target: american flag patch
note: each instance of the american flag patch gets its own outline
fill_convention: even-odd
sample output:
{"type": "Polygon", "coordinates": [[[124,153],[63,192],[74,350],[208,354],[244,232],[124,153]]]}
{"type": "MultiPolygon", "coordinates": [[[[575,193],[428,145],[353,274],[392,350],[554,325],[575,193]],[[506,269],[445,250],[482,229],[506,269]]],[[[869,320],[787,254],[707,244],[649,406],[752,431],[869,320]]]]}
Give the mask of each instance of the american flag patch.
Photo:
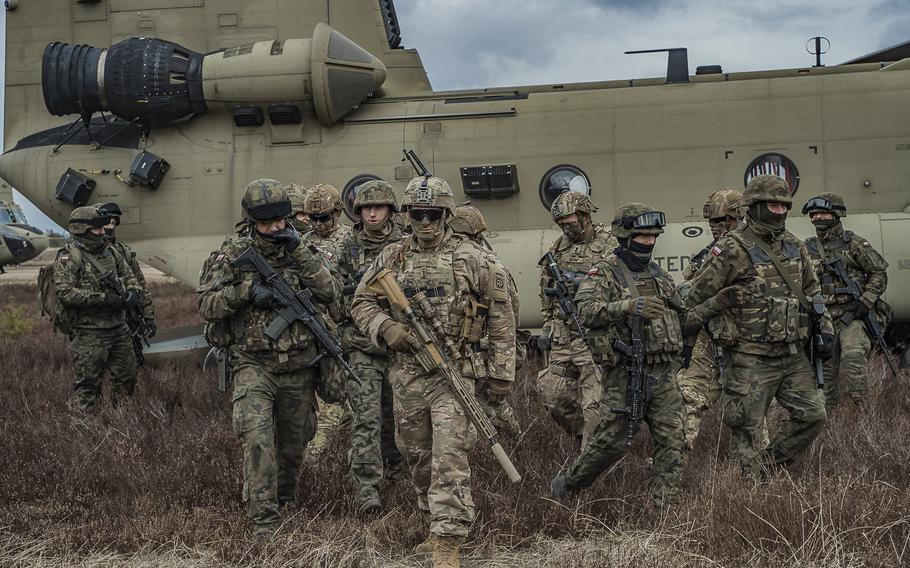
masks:
{"type": "Polygon", "coordinates": [[[713,256],[720,256],[724,250],[719,247],[719,246],[715,245],[710,251],[713,256]]]}

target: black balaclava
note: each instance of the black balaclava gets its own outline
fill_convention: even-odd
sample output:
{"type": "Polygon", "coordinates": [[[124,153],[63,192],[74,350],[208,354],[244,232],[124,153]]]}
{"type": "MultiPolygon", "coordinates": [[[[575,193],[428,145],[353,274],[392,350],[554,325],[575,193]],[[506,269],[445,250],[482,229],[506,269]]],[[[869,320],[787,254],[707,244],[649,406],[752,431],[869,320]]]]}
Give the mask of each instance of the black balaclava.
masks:
{"type": "Polygon", "coordinates": [[[748,215],[753,222],[765,228],[773,234],[778,234],[784,230],[787,213],[780,214],[772,213],[768,207],[768,202],[757,202],[749,206],[748,215]]]}
{"type": "Polygon", "coordinates": [[[637,272],[643,271],[651,261],[654,245],[646,245],[633,240],[634,234],[628,237],[618,239],[620,246],[614,252],[632,271],[637,272]]]}
{"type": "Polygon", "coordinates": [[[839,219],[836,216],[830,219],[817,219],[811,221],[816,230],[816,232],[820,235],[835,227],[840,223],[839,219]]]}

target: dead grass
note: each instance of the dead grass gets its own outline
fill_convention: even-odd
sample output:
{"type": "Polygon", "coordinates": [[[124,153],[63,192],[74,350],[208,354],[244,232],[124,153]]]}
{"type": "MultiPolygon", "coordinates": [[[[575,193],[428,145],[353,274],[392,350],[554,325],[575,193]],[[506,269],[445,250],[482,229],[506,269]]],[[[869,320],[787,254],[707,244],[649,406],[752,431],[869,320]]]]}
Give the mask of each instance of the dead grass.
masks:
{"type": "MultiPolygon", "coordinates": [[[[398,483],[385,489],[385,515],[369,524],[359,523],[352,515],[353,492],[345,477],[345,433],[340,433],[316,459],[308,458],[300,479],[299,511],[288,512],[286,524],[273,542],[258,546],[248,537],[240,503],[239,445],[230,430],[229,397],[216,391],[214,377],[200,372],[200,360],[183,360],[141,370],[138,394],[132,404],[85,419],[67,408],[72,376],[65,339],[52,333],[48,320],[36,320],[33,287],[11,284],[0,289],[0,302],[24,306],[33,333],[0,341],[0,566],[170,567],[245,566],[423,566],[408,551],[426,535],[408,483],[398,483]]],[[[478,518],[467,545],[466,567],[617,566],[903,566],[910,560],[910,447],[910,417],[906,377],[900,382],[875,380],[867,407],[841,407],[809,454],[786,475],[758,487],[745,482],[724,458],[726,440],[712,414],[686,471],[682,505],[662,514],[650,510],[644,489],[648,472],[646,439],[639,439],[632,452],[570,509],[548,500],[547,481],[578,451],[547,416],[528,380],[536,370],[533,365],[522,376],[511,398],[526,434],[503,440],[524,475],[523,484],[510,485],[487,450],[479,446],[472,459],[478,518]]],[[[194,294],[178,284],[153,284],[161,328],[197,322],[194,294]]],[[[875,362],[874,376],[884,377],[881,361],[875,362]]]]}

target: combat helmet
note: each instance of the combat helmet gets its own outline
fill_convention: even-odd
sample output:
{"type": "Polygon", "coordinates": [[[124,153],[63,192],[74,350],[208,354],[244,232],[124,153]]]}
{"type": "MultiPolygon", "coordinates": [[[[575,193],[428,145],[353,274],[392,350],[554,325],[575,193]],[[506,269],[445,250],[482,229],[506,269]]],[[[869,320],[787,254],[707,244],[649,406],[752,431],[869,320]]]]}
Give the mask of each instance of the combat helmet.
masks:
{"type": "Polygon", "coordinates": [[[388,205],[393,213],[397,213],[399,210],[397,199],[392,185],[382,180],[371,180],[360,185],[356,193],[353,205],[353,210],[355,215],[359,215],[361,208],[365,206],[388,205]]]}
{"type": "Polygon", "coordinates": [[[787,181],[778,176],[772,175],[760,175],[752,178],[748,183],[745,191],[743,195],[743,202],[746,207],[750,207],[754,204],[764,202],[779,202],[785,204],[788,210],[792,207],[792,199],[790,189],[787,181]]]}
{"type": "Polygon", "coordinates": [[[618,239],[625,239],[637,234],[654,235],[659,235],[665,232],[663,228],[666,224],[666,218],[664,213],[655,209],[649,205],[641,203],[631,203],[617,208],[612,223],[612,234],[618,239]]]}
{"type": "Polygon", "coordinates": [[[703,215],[704,219],[708,220],[726,217],[741,219],[745,216],[745,210],[743,204],[743,194],[739,191],[728,189],[721,189],[710,194],[705,202],[703,206],[703,215]]]}
{"type": "Polygon", "coordinates": [[[470,236],[476,236],[487,230],[485,220],[481,212],[475,207],[469,204],[464,204],[456,207],[455,215],[448,223],[453,232],[470,236]]]}
{"type": "Polygon", "coordinates": [[[307,189],[306,187],[295,183],[289,183],[284,187],[291,205],[291,215],[304,212],[304,200],[306,195],[307,189]]]}
{"type": "Polygon", "coordinates": [[[572,191],[565,191],[557,196],[552,205],[550,210],[552,218],[555,221],[573,214],[579,212],[585,213],[590,215],[598,210],[589,196],[583,193],[572,191]]]}
{"type": "Polygon", "coordinates": [[[434,176],[418,176],[411,179],[406,187],[401,207],[401,211],[405,212],[412,207],[432,207],[445,209],[450,217],[455,215],[456,206],[453,193],[449,185],[444,179],[434,176]]]}
{"type": "Polygon", "coordinates": [[[847,209],[843,199],[840,195],[833,193],[823,193],[808,200],[801,210],[804,215],[814,212],[831,212],[837,219],[847,215],[847,209]]]}
{"type": "Polygon", "coordinates": [[[84,235],[93,228],[102,228],[110,222],[111,217],[102,213],[96,206],[84,206],[74,209],[71,213],[68,224],[68,231],[73,235],[84,235]]]}
{"type": "Polygon", "coordinates": [[[98,209],[100,214],[118,219],[122,216],[122,210],[116,202],[108,202],[104,203],[98,203],[93,205],[98,209]]]}
{"type": "Polygon", "coordinates": [[[247,218],[255,222],[263,222],[286,217],[291,214],[291,205],[286,192],[281,183],[276,180],[267,178],[259,178],[249,183],[245,189],[241,204],[247,218]]]}
{"type": "Polygon", "coordinates": [[[317,184],[306,192],[304,200],[304,212],[311,215],[327,215],[342,210],[342,205],[340,193],[334,186],[327,184],[317,184]]]}

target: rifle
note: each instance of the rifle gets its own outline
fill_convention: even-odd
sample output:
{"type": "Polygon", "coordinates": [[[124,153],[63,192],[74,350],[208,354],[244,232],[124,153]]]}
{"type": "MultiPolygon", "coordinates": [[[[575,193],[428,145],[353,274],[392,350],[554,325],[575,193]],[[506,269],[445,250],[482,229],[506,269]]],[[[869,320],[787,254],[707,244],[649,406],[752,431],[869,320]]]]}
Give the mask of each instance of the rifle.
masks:
{"type": "Polygon", "coordinates": [[[619,339],[614,340],[613,347],[625,356],[625,367],[629,375],[627,399],[625,408],[611,408],[611,412],[625,415],[627,419],[627,446],[631,446],[634,436],[643,417],[646,403],[652,399],[652,387],[656,382],[656,378],[646,373],[645,368],[645,357],[642,336],[643,321],[641,316],[631,316],[631,345],[627,345],[619,339]]]}
{"type": "Polygon", "coordinates": [[[227,348],[212,347],[207,354],[203,363],[203,372],[207,369],[209,363],[213,358],[218,366],[218,383],[217,387],[219,392],[226,392],[232,379],[232,371],[230,361],[230,354],[227,348]]]}
{"type": "Polygon", "coordinates": [[[343,285],[343,295],[349,295],[354,293],[360,282],[368,267],[368,266],[353,275],[349,282],[351,283],[343,285]]]}
{"type": "Polygon", "coordinates": [[[276,317],[265,331],[265,335],[275,342],[292,323],[299,321],[309,328],[320,346],[320,353],[309,365],[315,364],[326,354],[336,359],[350,378],[359,382],[359,379],[348,362],[344,358],[340,340],[328,330],[321,313],[312,300],[312,291],[306,288],[296,293],[280,274],[275,271],[264,257],[253,247],[249,247],[232,262],[233,266],[241,270],[250,270],[259,274],[266,286],[279,297],[283,306],[275,309],[276,317]]]}
{"type": "Polygon", "coordinates": [[[453,366],[451,359],[457,357],[457,347],[454,341],[448,336],[445,325],[433,316],[433,309],[423,292],[419,292],[411,298],[420,308],[422,315],[417,314],[391,271],[384,268],[375,274],[370,283],[372,289],[386,297],[392,306],[404,314],[419,339],[421,346],[415,353],[417,359],[425,371],[441,373],[448,381],[449,387],[479,431],[490,443],[492,452],[513,484],[520,481],[521,477],[497,439],[497,432],[489,418],[476,399],[473,388],[469,388],[460,374],[453,366]],[[434,331],[432,336],[424,319],[434,331]],[[440,342],[445,346],[445,350],[438,348],[440,342]]]}
{"type": "Polygon", "coordinates": [[[546,268],[548,272],[553,279],[555,285],[551,288],[544,287],[544,295],[556,298],[561,311],[567,317],[571,318],[577,331],[587,344],[587,330],[580,322],[572,294],[569,291],[566,281],[566,277],[563,271],[559,267],[554,254],[551,250],[545,255],[546,263],[546,268]]]}
{"type": "MultiPolygon", "coordinates": [[[[864,292],[859,284],[849,275],[843,262],[843,258],[838,255],[831,259],[824,262],[825,268],[830,270],[845,284],[845,288],[835,288],[835,294],[849,294],[855,302],[859,302],[864,292]]],[[[894,378],[898,378],[898,372],[888,355],[887,347],[884,337],[884,331],[875,317],[874,310],[870,310],[863,318],[864,327],[867,333],[875,342],[881,350],[894,378]]],[[[852,322],[855,317],[855,312],[847,311],[840,318],[843,323],[848,324],[852,322]]]]}
{"type": "Polygon", "coordinates": [[[125,289],[119,279],[115,275],[113,269],[101,275],[101,281],[105,284],[124,301],[124,313],[126,322],[134,353],[139,367],[144,367],[144,362],[143,345],[149,347],[149,331],[138,302],[132,306],[127,305],[126,301],[129,295],[129,291],[125,289]]]}
{"type": "Polygon", "coordinates": [[[824,362],[817,354],[819,349],[823,347],[824,343],[819,324],[820,318],[825,312],[825,304],[820,296],[816,296],[812,300],[811,304],[814,323],[813,335],[811,345],[811,360],[815,371],[817,388],[822,389],[824,386],[824,362]]]}
{"type": "Polygon", "coordinates": [[[418,176],[422,176],[428,178],[432,176],[430,172],[422,162],[413,149],[411,150],[403,151],[405,158],[401,161],[407,160],[414,169],[418,176]]]}

